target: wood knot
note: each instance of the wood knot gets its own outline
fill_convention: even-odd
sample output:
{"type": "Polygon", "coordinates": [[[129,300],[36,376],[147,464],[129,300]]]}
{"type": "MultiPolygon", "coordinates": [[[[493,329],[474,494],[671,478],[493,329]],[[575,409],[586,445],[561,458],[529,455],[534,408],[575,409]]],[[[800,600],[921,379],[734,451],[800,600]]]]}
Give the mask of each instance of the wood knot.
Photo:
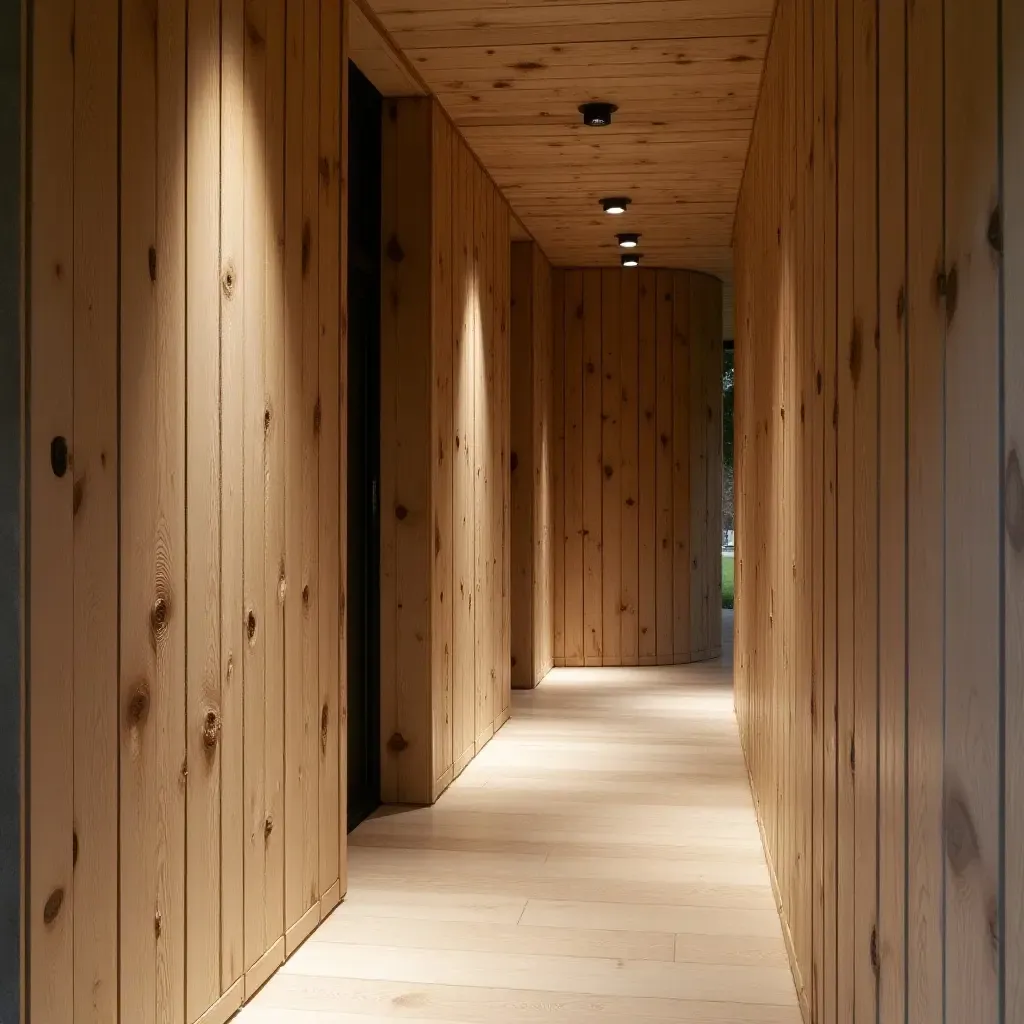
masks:
{"type": "Polygon", "coordinates": [[[52,472],[57,478],[61,478],[66,474],[69,463],[68,445],[65,436],[58,435],[51,440],[50,447],[50,461],[52,472]]]}
{"type": "Polygon", "coordinates": [[[216,747],[221,731],[221,720],[215,709],[208,709],[204,717],[202,735],[204,745],[208,750],[212,750],[216,747]]]}
{"type": "Polygon", "coordinates": [[[274,823],[272,815],[268,814],[265,819],[264,826],[264,835],[265,841],[269,839],[273,831],[274,823]]]}
{"type": "Polygon", "coordinates": [[[126,711],[126,717],[129,728],[135,729],[144,725],[147,719],[151,703],[150,687],[147,681],[143,680],[137,683],[129,699],[126,711]]]}
{"type": "Polygon", "coordinates": [[[1001,209],[998,204],[993,210],[990,216],[987,228],[986,236],[990,246],[996,253],[1001,255],[1003,252],[1004,242],[1001,209]]]}
{"type": "Polygon", "coordinates": [[[301,597],[302,595],[302,601],[304,606],[308,607],[310,598],[310,592],[309,585],[305,584],[303,587],[301,597]]]}
{"type": "Polygon", "coordinates": [[[306,276],[308,272],[311,253],[311,226],[308,217],[303,224],[301,238],[301,270],[302,276],[306,276]]]}
{"type": "Polygon", "coordinates": [[[816,374],[816,393],[820,395],[822,391],[823,384],[823,380],[821,371],[819,370],[816,374]]]}
{"type": "Polygon", "coordinates": [[[265,408],[263,423],[264,427],[264,433],[268,434],[270,429],[272,418],[270,408],[265,408]]]}
{"type": "Polygon", "coordinates": [[[870,938],[870,944],[869,955],[873,973],[877,978],[880,973],[880,956],[879,951],[877,927],[873,927],[870,938]]]}
{"type": "Polygon", "coordinates": [[[388,750],[394,753],[400,753],[408,748],[408,743],[401,733],[395,732],[389,739],[387,744],[388,750]]]}
{"type": "Polygon", "coordinates": [[[79,841],[77,831],[73,829],[72,836],[72,846],[73,868],[76,867],[79,855],[79,841]]]}
{"type": "Polygon", "coordinates": [[[626,506],[631,508],[635,505],[635,501],[632,497],[628,497],[625,502],[626,506]]]}
{"type": "Polygon", "coordinates": [[[516,471],[518,467],[519,463],[517,452],[513,451],[510,458],[510,467],[512,472],[516,471]]]}
{"type": "Polygon", "coordinates": [[[330,163],[326,156],[321,156],[319,160],[319,172],[322,182],[325,187],[330,183],[330,163]]]}
{"type": "Polygon", "coordinates": [[[585,368],[588,374],[593,374],[595,371],[595,365],[592,361],[588,361],[585,368]]]}
{"type": "Polygon", "coordinates": [[[313,431],[315,436],[319,436],[321,430],[322,420],[322,406],[320,397],[318,395],[313,412],[313,431]]]}
{"type": "Polygon", "coordinates": [[[863,352],[862,327],[859,317],[854,320],[850,338],[848,362],[851,377],[854,387],[858,386],[861,372],[863,352]]]}
{"type": "Polygon", "coordinates": [[[250,609],[247,614],[246,619],[246,631],[248,640],[250,645],[254,644],[257,630],[257,620],[254,610],[250,609]]]}
{"type": "Polygon", "coordinates": [[[1007,533],[1012,548],[1017,552],[1024,551],[1024,481],[1022,477],[1021,466],[1018,452],[1014,447],[1010,452],[1007,461],[1004,483],[1004,513],[1007,533]]]}
{"type": "Polygon", "coordinates": [[[236,284],[236,272],[232,263],[228,261],[222,274],[222,290],[226,298],[230,299],[233,295],[236,284]]]}
{"type": "Polygon", "coordinates": [[[660,442],[663,448],[667,448],[669,443],[669,437],[664,432],[660,436],[660,442]]]}
{"type": "Polygon", "coordinates": [[[159,909],[155,911],[154,920],[154,935],[159,939],[162,933],[162,914],[159,909]]]}
{"type": "Polygon", "coordinates": [[[517,659],[515,655],[512,655],[510,661],[511,667],[514,668],[517,666],[517,659]]]}
{"type": "Polygon", "coordinates": [[[43,910],[43,918],[44,924],[48,926],[53,924],[57,917],[62,907],[64,899],[64,890],[61,886],[52,891],[45,903],[43,910]]]}
{"type": "Polygon", "coordinates": [[[392,235],[389,239],[386,248],[386,254],[388,259],[394,263],[401,263],[405,257],[404,251],[396,235],[392,235]]]}
{"type": "Polygon", "coordinates": [[[974,861],[978,859],[980,852],[977,833],[963,794],[955,784],[951,784],[946,791],[944,811],[944,824],[946,853],[950,864],[955,874],[962,876],[974,861]]]}
{"type": "Polygon", "coordinates": [[[408,509],[402,503],[395,506],[395,517],[400,521],[405,520],[408,514],[408,509]]]}
{"type": "Polygon", "coordinates": [[[614,473],[613,467],[610,465],[605,465],[603,468],[605,479],[611,479],[614,473]]]}
{"type": "Polygon", "coordinates": [[[77,516],[81,508],[84,497],[85,483],[85,476],[75,479],[73,486],[72,515],[77,516]]]}
{"type": "Polygon", "coordinates": [[[283,605],[285,601],[287,593],[287,583],[285,571],[285,565],[282,557],[279,567],[278,598],[279,604],[283,605]]]}
{"type": "Polygon", "coordinates": [[[321,743],[322,751],[326,754],[328,736],[329,714],[329,710],[326,702],[322,707],[320,719],[320,725],[321,743]]]}
{"type": "Polygon", "coordinates": [[[148,270],[151,283],[156,283],[157,265],[157,252],[155,246],[151,245],[148,250],[148,270]]]}
{"type": "Polygon", "coordinates": [[[958,300],[958,271],[955,263],[945,276],[945,283],[944,294],[946,309],[946,316],[947,326],[951,325],[955,317],[958,300]]]}
{"type": "Polygon", "coordinates": [[[166,631],[170,615],[169,602],[165,597],[159,597],[155,600],[151,609],[150,622],[152,633],[157,637],[162,636],[166,631]]]}

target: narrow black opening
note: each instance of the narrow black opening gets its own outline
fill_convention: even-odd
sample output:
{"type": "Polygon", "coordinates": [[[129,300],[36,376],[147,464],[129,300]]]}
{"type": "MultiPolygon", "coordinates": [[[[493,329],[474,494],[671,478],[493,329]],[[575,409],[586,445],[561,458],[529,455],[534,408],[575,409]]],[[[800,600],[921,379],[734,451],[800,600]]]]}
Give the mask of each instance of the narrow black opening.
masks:
{"type": "Polygon", "coordinates": [[[348,631],[348,827],[350,831],[380,805],[379,556],[380,293],[381,171],[381,96],[354,64],[350,64],[349,151],[349,262],[348,277],[349,367],[348,396],[349,400],[348,631]]]}

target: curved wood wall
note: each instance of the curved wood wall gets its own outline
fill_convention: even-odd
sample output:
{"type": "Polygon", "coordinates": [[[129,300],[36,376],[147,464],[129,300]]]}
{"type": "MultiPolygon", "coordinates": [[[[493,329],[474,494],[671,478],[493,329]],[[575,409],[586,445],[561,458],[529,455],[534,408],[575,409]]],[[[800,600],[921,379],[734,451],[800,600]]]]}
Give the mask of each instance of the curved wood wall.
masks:
{"type": "Polygon", "coordinates": [[[804,1017],[819,1024],[1024,1021],[1024,669],[1024,501],[1019,452],[1024,439],[1024,109],[1022,5],[986,0],[780,0],[737,218],[736,456],[737,460],[736,708],[804,1017]]]}
{"type": "Polygon", "coordinates": [[[722,285],[716,278],[697,273],[663,270],[590,269],[554,271],[553,287],[554,349],[554,520],[554,665],[666,665],[715,658],[721,649],[721,571],[722,285]]]}

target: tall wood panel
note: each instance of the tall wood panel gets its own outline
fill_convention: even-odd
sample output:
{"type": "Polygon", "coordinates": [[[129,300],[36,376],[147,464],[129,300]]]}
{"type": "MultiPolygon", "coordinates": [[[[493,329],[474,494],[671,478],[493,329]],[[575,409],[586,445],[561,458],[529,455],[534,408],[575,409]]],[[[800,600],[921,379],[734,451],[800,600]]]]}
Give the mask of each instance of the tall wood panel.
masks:
{"type": "Polygon", "coordinates": [[[683,271],[641,270],[555,270],[552,315],[556,363],[561,369],[562,400],[553,406],[562,419],[555,430],[565,477],[556,514],[565,525],[556,543],[555,603],[564,609],[564,652],[554,663],[567,665],[673,664],[717,657],[720,652],[722,337],[721,283],[715,278],[683,271]]]}
{"type": "Polygon", "coordinates": [[[513,242],[511,246],[511,348],[518,356],[510,362],[510,465],[511,473],[510,546],[511,687],[532,689],[554,665],[553,542],[553,415],[551,378],[553,371],[550,264],[534,242],[513,242]]]}
{"type": "Polygon", "coordinates": [[[33,966],[30,1013],[37,1021],[225,1021],[286,955],[340,896],[343,858],[341,690],[344,538],[338,497],[345,473],[341,368],[345,362],[342,158],[346,11],[340,0],[315,0],[293,7],[282,0],[194,0],[189,4],[68,4],[41,11],[32,26],[31,208],[28,229],[33,288],[29,326],[31,451],[30,548],[32,768],[27,818],[31,847],[27,942],[33,966]],[[291,744],[285,742],[294,694],[308,695],[291,744]],[[67,645],[52,644],[58,617],[71,623],[67,645]],[[286,876],[295,900],[286,917],[286,876]]]}
{"type": "Polygon", "coordinates": [[[1006,59],[1008,34],[1020,18],[996,3],[865,4],[854,0],[785,0],[778,9],[737,219],[737,562],[736,705],[755,799],[805,1017],[817,1021],[1020,1020],[1019,769],[1012,741],[1020,703],[1015,601],[1015,527],[1021,487],[1015,465],[1017,298],[1012,284],[1020,223],[1015,181],[1020,177],[1019,75],[1006,59]]]}
{"type": "Polygon", "coordinates": [[[431,803],[508,718],[510,677],[510,579],[509,358],[510,247],[507,206],[438,105],[428,98],[389,100],[384,109],[383,202],[381,497],[381,697],[382,796],[392,802],[431,803]]]}

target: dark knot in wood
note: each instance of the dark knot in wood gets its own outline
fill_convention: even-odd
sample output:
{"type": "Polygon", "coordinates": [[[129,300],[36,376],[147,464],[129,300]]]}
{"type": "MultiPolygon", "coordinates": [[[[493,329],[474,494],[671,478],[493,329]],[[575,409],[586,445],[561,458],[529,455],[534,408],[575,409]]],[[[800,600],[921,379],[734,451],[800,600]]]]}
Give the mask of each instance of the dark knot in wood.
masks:
{"type": "Polygon", "coordinates": [[[158,597],[154,602],[151,611],[150,621],[152,633],[158,638],[162,636],[166,631],[170,615],[169,601],[164,597],[158,597]]]}
{"type": "Polygon", "coordinates": [[[326,754],[328,736],[329,714],[329,710],[326,702],[322,707],[320,725],[321,743],[322,751],[326,754]]]}
{"type": "Polygon", "coordinates": [[[81,508],[84,497],[85,481],[85,477],[83,476],[74,481],[73,488],[73,497],[72,508],[73,516],[77,516],[81,508]]]}
{"type": "Polygon", "coordinates": [[[269,839],[273,831],[274,823],[272,815],[267,814],[264,824],[264,833],[265,841],[269,839]]]}
{"type": "Polygon", "coordinates": [[[1010,451],[1007,461],[1004,484],[1005,498],[1004,510],[1007,534],[1012,548],[1019,553],[1024,549],[1024,481],[1022,475],[1019,454],[1015,448],[1010,451]]]}
{"type": "Polygon", "coordinates": [[[269,408],[266,408],[264,414],[264,430],[265,434],[269,432],[271,424],[271,412],[269,408]]]}
{"type": "Polygon", "coordinates": [[[974,861],[978,859],[980,852],[977,833],[964,796],[955,783],[947,789],[944,809],[945,843],[948,860],[955,874],[962,876],[974,861]]]}
{"type": "Polygon", "coordinates": [[[823,380],[821,371],[819,370],[816,375],[816,390],[817,394],[821,395],[823,384],[823,380]]]}
{"type": "Polygon", "coordinates": [[[408,743],[401,733],[395,732],[388,741],[387,746],[389,750],[394,753],[400,753],[408,748],[408,743]]]}
{"type": "Polygon", "coordinates": [[[510,463],[511,471],[514,472],[517,470],[519,463],[518,455],[514,450],[511,454],[510,463]]]}
{"type": "Polygon", "coordinates": [[[52,472],[57,478],[61,478],[66,474],[69,463],[68,445],[65,436],[58,435],[51,440],[50,449],[50,461],[52,472]]]}
{"type": "Polygon", "coordinates": [[[951,325],[955,317],[957,308],[958,298],[958,271],[955,263],[945,276],[945,285],[944,294],[946,306],[946,316],[947,326],[951,325]]]}
{"type": "Polygon", "coordinates": [[[319,160],[319,173],[324,186],[328,185],[330,181],[330,163],[326,156],[321,156],[319,160]]]}
{"type": "Polygon", "coordinates": [[[235,269],[232,263],[228,262],[222,275],[222,289],[225,296],[230,299],[234,293],[236,282],[236,274],[235,269]]]}
{"type": "Polygon", "coordinates": [[[79,855],[79,841],[77,831],[73,829],[72,838],[73,869],[75,866],[76,868],[79,855]]]}
{"type": "Polygon", "coordinates": [[[154,920],[154,933],[157,938],[160,938],[162,931],[162,914],[159,909],[155,911],[154,920]]]}
{"type": "Polygon", "coordinates": [[[405,520],[408,514],[408,509],[402,503],[395,506],[395,516],[400,521],[405,520]]]}
{"type": "Polygon", "coordinates": [[[151,702],[150,688],[147,681],[143,680],[137,683],[129,699],[126,714],[128,727],[134,729],[144,725],[148,716],[151,702]]]}
{"type": "Polygon", "coordinates": [[[1001,208],[997,205],[993,210],[990,216],[987,229],[987,239],[991,247],[996,253],[1001,255],[1003,252],[1004,243],[1001,208]]]}
{"type": "Polygon", "coordinates": [[[221,720],[215,709],[208,709],[204,717],[202,734],[204,746],[211,751],[216,747],[221,731],[221,720]]]}
{"type": "Polygon", "coordinates": [[[614,470],[612,466],[606,464],[603,469],[604,469],[604,475],[606,479],[611,479],[614,473],[614,470]]]}
{"type": "Polygon", "coordinates": [[[150,245],[148,252],[148,270],[151,283],[156,283],[157,263],[157,254],[155,246],[150,245]]]}
{"type": "Polygon", "coordinates": [[[303,586],[302,593],[302,599],[303,605],[308,607],[310,598],[310,592],[309,585],[307,584],[303,586]]]}
{"type": "Polygon", "coordinates": [[[257,629],[257,620],[254,610],[250,609],[248,612],[246,619],[246,630],[248,639],[251,645],[255,640],[257,629]]]}
{"type": "Polygon", "coordinates": [[[53,890],[46,901],[43,910],[43,918],[44,924],[48,926],[53,924],[57,917],[62,907],[64,899],[64,891],[63,887],[58,887],[53,890]]]}
{"type": "Polygon", "coordinates": [[[301,271],[303,278],[308,274],[311,251],[311,227],[308,217],[303,224],[301,239],[301,271]]]}

